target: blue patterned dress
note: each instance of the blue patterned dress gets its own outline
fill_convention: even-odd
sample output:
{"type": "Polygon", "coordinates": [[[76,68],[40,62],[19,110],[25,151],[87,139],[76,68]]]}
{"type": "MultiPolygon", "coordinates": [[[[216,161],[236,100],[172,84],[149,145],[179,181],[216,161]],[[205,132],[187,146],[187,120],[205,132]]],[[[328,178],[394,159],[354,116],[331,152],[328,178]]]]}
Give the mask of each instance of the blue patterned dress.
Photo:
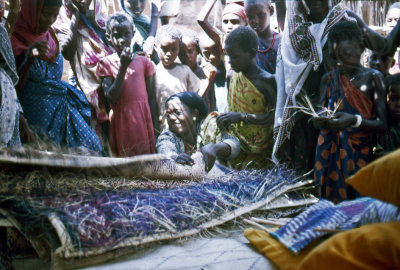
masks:
{"type": "Polygon", "coordinates": [[[61,80],[63,69],[63,59],[60,53],[54,64],[37,58],[30,68],[28,77],[24,87],[20,93],[20,101],[24,111],[24,114],[28,121],[29,125],[38,130],[39,134],[46,136],[59,145],[71,148],[82,146],[96,152],[101,152],[102,148],[97,136],[90,126],[91,112],[90,106],[83,92],[61,80]]]}

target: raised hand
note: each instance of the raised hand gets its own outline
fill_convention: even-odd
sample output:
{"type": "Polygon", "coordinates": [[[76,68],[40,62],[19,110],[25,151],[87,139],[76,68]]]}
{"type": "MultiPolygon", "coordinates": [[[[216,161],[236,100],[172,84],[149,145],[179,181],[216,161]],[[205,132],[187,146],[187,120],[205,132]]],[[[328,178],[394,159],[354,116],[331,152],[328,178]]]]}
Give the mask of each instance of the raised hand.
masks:
{"type": "Polygon", "coordinates": [[[212,64],[208,62],[203,59],[201,65],[205,74],[205,75],[209,81],[214,81],[214,79],[217,73],[216,69],[212,64]]]}

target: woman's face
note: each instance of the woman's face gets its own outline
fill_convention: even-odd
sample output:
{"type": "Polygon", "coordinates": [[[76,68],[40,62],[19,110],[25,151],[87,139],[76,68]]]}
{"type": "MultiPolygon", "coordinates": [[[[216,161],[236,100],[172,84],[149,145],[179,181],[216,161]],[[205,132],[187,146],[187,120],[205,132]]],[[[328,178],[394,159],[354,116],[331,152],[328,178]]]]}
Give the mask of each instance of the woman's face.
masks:
{"type": "Polygon", "coordinates": [[[39,18],[39,30],[38,28],[39,33],[42,33],[47,31],[56,20],[60,10],[61,6],[58,7],[54,6],[44,6],[42,10],[41,14],[39,18]]]}
{"type": "Polygon", "coordinates": [[[240,26],[245,26],[246,24],[246,22],[239,16],[235,14],[232,14],[228,13],[230,14],[225,14],[222,18],[222,28],[223,30],[227,35],[235,29],[240,26]]]}
{"type": "Polygon", "coordinates": [[[184,104],[177,98],[173,98],[166,103],[166,112],[167,122],[170,130],[177,135],[181,137],[187,136],[189,132],[191,132],[195,126],[195,123],[193,119],[195,115],[191,111],[189,107],[184,104]]]}
{"type": "Polygon", "coordinates": [[[127,10],[131,12],[137,17],[139,17],[143,12],[145,8],[146,2],[146,0],[124,0],[124,5],[127,10]]]}
{"type": "Polygon", "coordinates": [[[389,10],[386,17],[386,27],[388,32],[390,32],[396,26],[397,22],[400,17],[400,9],[396,8],[393,8],[389,10]]]}

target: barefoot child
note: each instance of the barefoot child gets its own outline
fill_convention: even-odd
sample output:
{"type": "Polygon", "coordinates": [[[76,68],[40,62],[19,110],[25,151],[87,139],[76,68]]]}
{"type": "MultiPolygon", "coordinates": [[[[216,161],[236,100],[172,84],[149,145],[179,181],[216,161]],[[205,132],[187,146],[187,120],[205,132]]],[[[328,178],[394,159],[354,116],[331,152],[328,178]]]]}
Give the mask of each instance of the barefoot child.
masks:
{"type": "Polygon", "coordinates": [[[129,17],[122,13],[116,13],[108,18],[107,23],[107,35],[116,52],[100,61],[97,68],[97,75],[103,78],[103,87],[106,97],[111,105],[110,120],[110,144],[112,152],[119,157],[131,156],[154,153],[155,151],[155,141],[154,130],[157,130],[157,110],[155,98],[154,76],[155,69],[149,58],[131,53],[129,48],[134,32],[133,25],[129,17]]]}
{"type": "Polygon", "coordinates": [[[155,42],[156,48],[161,61],[156,68],[156,93],[158,109],[160,113],[159,124],[160,122],[160,132],[168,126],[165,118],[165,101],[172,95],[186,91],[199,92],[201,88],[201,81],[191,70],[187,65],[176,63],[175,61],[179,53],[182,40],[181,32],[172,25],[162,25],[157,33],[155,42]]]}
{"type": "Polygon", "coordinates": [[[316,151],[315,176],[321,198],[326,198],[336,203],[345,200],[355,198],[357,195],[353,189],[345,184],[344,180],[369,163],[372,148],[371,133],[385,130],[386,125],[385,92],[381,74],[376,70],[364,68],[360,63],[361,55],[364,49],[362,41],[362,33],[355,23],[343,21],[333,26],[328,37],[328,47],[331,55],[337,64],[334,70],[324,75],[321,84],[321,96],[322,106],[332,111],[336,111],[333,117],[318,117],[313,119],[315,127],[320,129],[316,151]]]}
{"type": "Polygon", "coordinates": [[[258,36],[258,47],[256,59],[259,66],[271,74],[275,74],[276,68],[276,64],[277,52],[279,47],[280,41],[280,35],[277,33],[271,30],[270,23],[270,19],[274,12],[274,9],[269,0],[245,0],[245,8],[246,14],[250,27],[255,30],[258,36]]]}
{"type": "Polygon", "coordinates": [[[233,135],[240,139],[241,149],[239,156],[230,163],[237,168],[242,169],[247,167],[256,168],[267,168],[270,162],[273,144],[272,135],[274,112],[276,101],[276,82],[273,76],[259,67],[256,62],[256,56],[258,44],[257,34],[251,28],[240,26],[229,34],[226,40],[225,49],[229,57],[231,66],[235,73],[228,77],[229,87],[229,112],[221,115],[217,118],[218,126],[223,130],[227,130],[233,135]]]}

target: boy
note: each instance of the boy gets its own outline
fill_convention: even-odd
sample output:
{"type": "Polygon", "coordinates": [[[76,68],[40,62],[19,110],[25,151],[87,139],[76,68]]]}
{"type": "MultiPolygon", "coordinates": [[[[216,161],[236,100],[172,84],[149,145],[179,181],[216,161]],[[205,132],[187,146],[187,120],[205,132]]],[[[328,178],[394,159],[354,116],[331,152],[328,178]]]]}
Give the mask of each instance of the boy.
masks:
{"type": "Polygon", "coordinates": [[[204,31],[199,34],[199,44],[201,52],[203,56],[203,60],[201,64],[203,70],[212,70],[214,67],[216,70],[216,74],[213,80],[213,85],[214,89],[208,90],[215,93],[215,105],[217,112],[222,113],[227,112],[228,102],[228,89],[226,81],[226,71],[222,57],[223,57],[222,50],[220,44],[215,43],[204,31]]]}
{"type": "Polygon", "coordinates": [[[182,36],[180,31],[171,25],[162,25],[158,31],[156,36],[155,43],[160,62],[156,68],[156,95],[158,108],[160,116],[159,119],[159,124],[160,132],[168,126],[165,117],[165,102],[171,95],[186,91],[199,92],[201,85],[200,79],[195,75],[187,65],[176,63],[175,61],[179,53],[182,41],[182,36]]]}
{"type": "Polygon", "coordinates": [[[272,134],[274,115],[273,110],[276,104],[276,82],[274,76],[265,71],[258,66],[256,62],[256,56],[258,45],[258,37],[254,30],[248,27],[241,26],[231,32],[228,36],[225,43],[225,49],[229,57],[230,64],[234,72],[228,76],[229,89],[228,108],[228,112],[220,115],[217,119],[218,126],[223,130],[229,130],[230,133],[240,139],[241,151],[238,157],[231,164],[238,169],[242,169],[247,167],[258,168],[266,168],[270,163],[270,158],[273,145],[272,134]]]}
{"type": "Polygon", "coordinates": [[[269,0],[245,0],[245,8],[246,14],[250,27],[257,33],[258,37],[258,47],[256,59],[259,66],[271,74],[275,74],[276,69],[276,65],[277,53],[279,47],[280,41],[280,35],[277,33],[271,30],[270,23],[270,19],[274,12],[274,9],[269,0]]]}
{"type": "Polygon", "coordinates": [[[321,99],[323,107],[335,112],[334,116],[317,117],[313,119],[315,127],[320,129],[316,151],[315,177],[319,190],[319,196],[337,203],[343,200],[352,199],[357,195],[353,189],[345,184],[345,179],[356,172],[370,161],[371,147],[371,133],[385,130],[386,126],[385,91],[382,76],[377,70],[363,68],[360,63],[361,55],[364,49],[361,30],[353,22],[343,21],[333,26],[328,37],[328,46],[329,52],[337,64],[334,70],[323,76],[321,83],[321,99]]]}

